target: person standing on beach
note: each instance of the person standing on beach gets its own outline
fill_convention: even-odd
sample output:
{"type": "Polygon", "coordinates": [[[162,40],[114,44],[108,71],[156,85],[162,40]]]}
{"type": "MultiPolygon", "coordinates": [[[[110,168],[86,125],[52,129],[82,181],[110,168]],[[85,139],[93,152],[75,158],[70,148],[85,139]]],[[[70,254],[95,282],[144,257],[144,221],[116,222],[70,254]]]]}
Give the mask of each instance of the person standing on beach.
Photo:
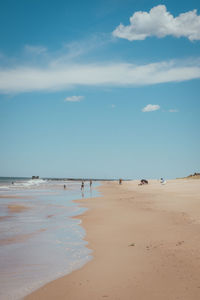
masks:
{"type": "Polygon", "coordinates": [[[90,180],[90,189],[92,186],[92,180],[90,180]]]}
{"type": "Polygon", "coordinates": [[[82,181],[81,188],[82,191],[84,188],[84,181],[82,181]]]}

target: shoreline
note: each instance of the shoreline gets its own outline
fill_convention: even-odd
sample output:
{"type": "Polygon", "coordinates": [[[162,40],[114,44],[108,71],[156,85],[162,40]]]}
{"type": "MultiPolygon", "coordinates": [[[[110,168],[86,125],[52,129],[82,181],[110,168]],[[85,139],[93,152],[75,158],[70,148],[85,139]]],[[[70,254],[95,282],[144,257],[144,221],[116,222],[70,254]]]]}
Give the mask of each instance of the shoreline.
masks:
{"type": "MultiPolygon", "coordinates": [[[[6,199],[1,198],[1,214],[0,218],[2,235],[0,240],[2,261],[1,262],[1,278],[0,299],[22,299],[27,295],[49,282],[66,275],[77,269],[82,267],[90,258],[91,251],[85,245],[88,243],[84,240],[85,232],[83,228],[80,224],[82,220],[73,219],[73,216],[79,216],[86,208],[78,206],[83,196],[78,185],[70,185],[68,189],[63,189],[55,193],[53,188],[47,193],[39,189],[24,189],[27,197],[15,198],[13,191],[6,199]],[[79,199],[77,204],[73,201],[79,199]],[[27,196],[31,195],[31,199],[27,196]]],[[[85,197],[96,197],[98,194],[95,190],[96,183],[92,192],[87,183],[84,192],[85,197]]]]}
{"type": "Polygon", "coordinates": [[[92,249],[93,259],[79,269],[65,276],[48,283],[23,299],[29,300],[40,299],[94,300],[103,298],[129,300],[136,299],[165,300],[186,299],[195,300],[200,297],[200,285],[199,281],[200,269],[200,243],[199,239],[200,221],[200,209],[198,203],[200,192],[199,186],[200,181],[182,180],[171,180],[163,187],[157,181],[153,180],[146,186],[138,187],[137,181],[125,182],[120,186],[115,182],[105,182],[98,188],[102,196],[93,198],[78,200],[80,205],[89,208],[86,212],[78,216],[86,233],[85,239],[88,243],[87,247],[92,249]]]}

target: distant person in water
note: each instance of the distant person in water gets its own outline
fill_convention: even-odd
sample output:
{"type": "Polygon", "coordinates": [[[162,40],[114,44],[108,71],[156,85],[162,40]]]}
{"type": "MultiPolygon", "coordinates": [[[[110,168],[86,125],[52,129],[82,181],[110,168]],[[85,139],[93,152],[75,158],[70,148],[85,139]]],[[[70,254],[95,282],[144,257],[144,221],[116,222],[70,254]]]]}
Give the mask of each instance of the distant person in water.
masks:
{"type": "Polygon", "coordinates": [[[92,186],[92,180],[90,180],[90,189],[92,186]]]}
{"type": "Polygon", "coordinates": [[[81,190],[85,189],[84,188],[84,181],[82,181],[81,186],[81,190]]]}
{"type": "Polygon", "coordinates": [[[64,189],[66,189],[66,185],[64,185],[64,189]]]}

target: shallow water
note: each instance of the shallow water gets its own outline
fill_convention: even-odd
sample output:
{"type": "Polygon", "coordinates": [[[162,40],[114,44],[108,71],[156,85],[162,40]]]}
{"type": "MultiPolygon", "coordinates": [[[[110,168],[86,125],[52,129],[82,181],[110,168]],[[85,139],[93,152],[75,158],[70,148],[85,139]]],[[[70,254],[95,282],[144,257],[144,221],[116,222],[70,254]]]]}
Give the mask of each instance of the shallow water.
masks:
{"type": "Polygon", "coordinates": [[[91,259],[91,250],[86,247],[87,243],[83,239],[85,235],[84,229],[80,226],[81,220],[71,218],[84,212],[86,208],[81,208],[71,200],[92,197],[96,197],[98,194],[94,188],[90,189],[88,184],[85,185],[84,196],[80,190],[80,183],[74,182],[64,182],[67,188],[65,191],[63,188],[63,182],[49,182],[41,182],[37,184],[24,182],[13,185],[6,188],[5,182],[0,194],[7,195],[14,195],[20,198],[0,198],[0,299],[20,299],[43,284],[69,273],[73,270],[79,268],[84,264],[91,259]]]}

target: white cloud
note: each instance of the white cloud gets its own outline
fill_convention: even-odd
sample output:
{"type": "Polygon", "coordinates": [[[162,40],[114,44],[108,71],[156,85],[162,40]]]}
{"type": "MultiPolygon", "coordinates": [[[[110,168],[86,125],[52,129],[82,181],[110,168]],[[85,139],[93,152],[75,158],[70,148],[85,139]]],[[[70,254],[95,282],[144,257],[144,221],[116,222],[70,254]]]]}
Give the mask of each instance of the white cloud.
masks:
{"type": "Polygon", "coordinates": [[[160,106],[159,105],[155,105],[149,104],[145,106],[142,110],[142,112],[148,112],[155,111],[160,109],[160,106]]]}
{"type": "Polygon", "coordinates": [[[196,40],[200,40],[200,17],[197,13],[197,10],[189,11],[185,13],[180,14],[179,16],[175,17],[168,11],[165,5],[159,5],[152,8],[148,14],[148,12],[138,11],[134,13],[130,19],[130,25],[126,26],[121,24],[113,31],[113,35],[116,37],[127,39],[130,41],[137,40],[143,40],[150,36],[155,36],[159,38],[162,38],[168,35],[171,35],[178,38],[181,37],[187,37],[190,41],[196,40]]]}
{"type": "Polygon", "coordinates": [[[176,109],[169,109],[169,112],[174,113],[178,112],[178,110],[176,109]]]}
{"type": "Polygon", "coordinates": [[[83,96],[71,96],[64,99],[66,100],[64,101],[69,102],[79,102],[85,97],[83,96]]]}
{"type": "Polygon", "coordinates": [[[199,79],[200,77],[200,62],[198,59],[195,61],[164,61],[142,65],[138,65],[127,63],[113,63],[91,64],[51,64],[51,61],[44,67],[17,66],[12,68],[0,68],[0,93],[16,93],[38,91],[48,91],[65,90],[73,87],[82,86],[136,86],[157,84],[162,83],[186,81],[186,80],[199,79]]]}

